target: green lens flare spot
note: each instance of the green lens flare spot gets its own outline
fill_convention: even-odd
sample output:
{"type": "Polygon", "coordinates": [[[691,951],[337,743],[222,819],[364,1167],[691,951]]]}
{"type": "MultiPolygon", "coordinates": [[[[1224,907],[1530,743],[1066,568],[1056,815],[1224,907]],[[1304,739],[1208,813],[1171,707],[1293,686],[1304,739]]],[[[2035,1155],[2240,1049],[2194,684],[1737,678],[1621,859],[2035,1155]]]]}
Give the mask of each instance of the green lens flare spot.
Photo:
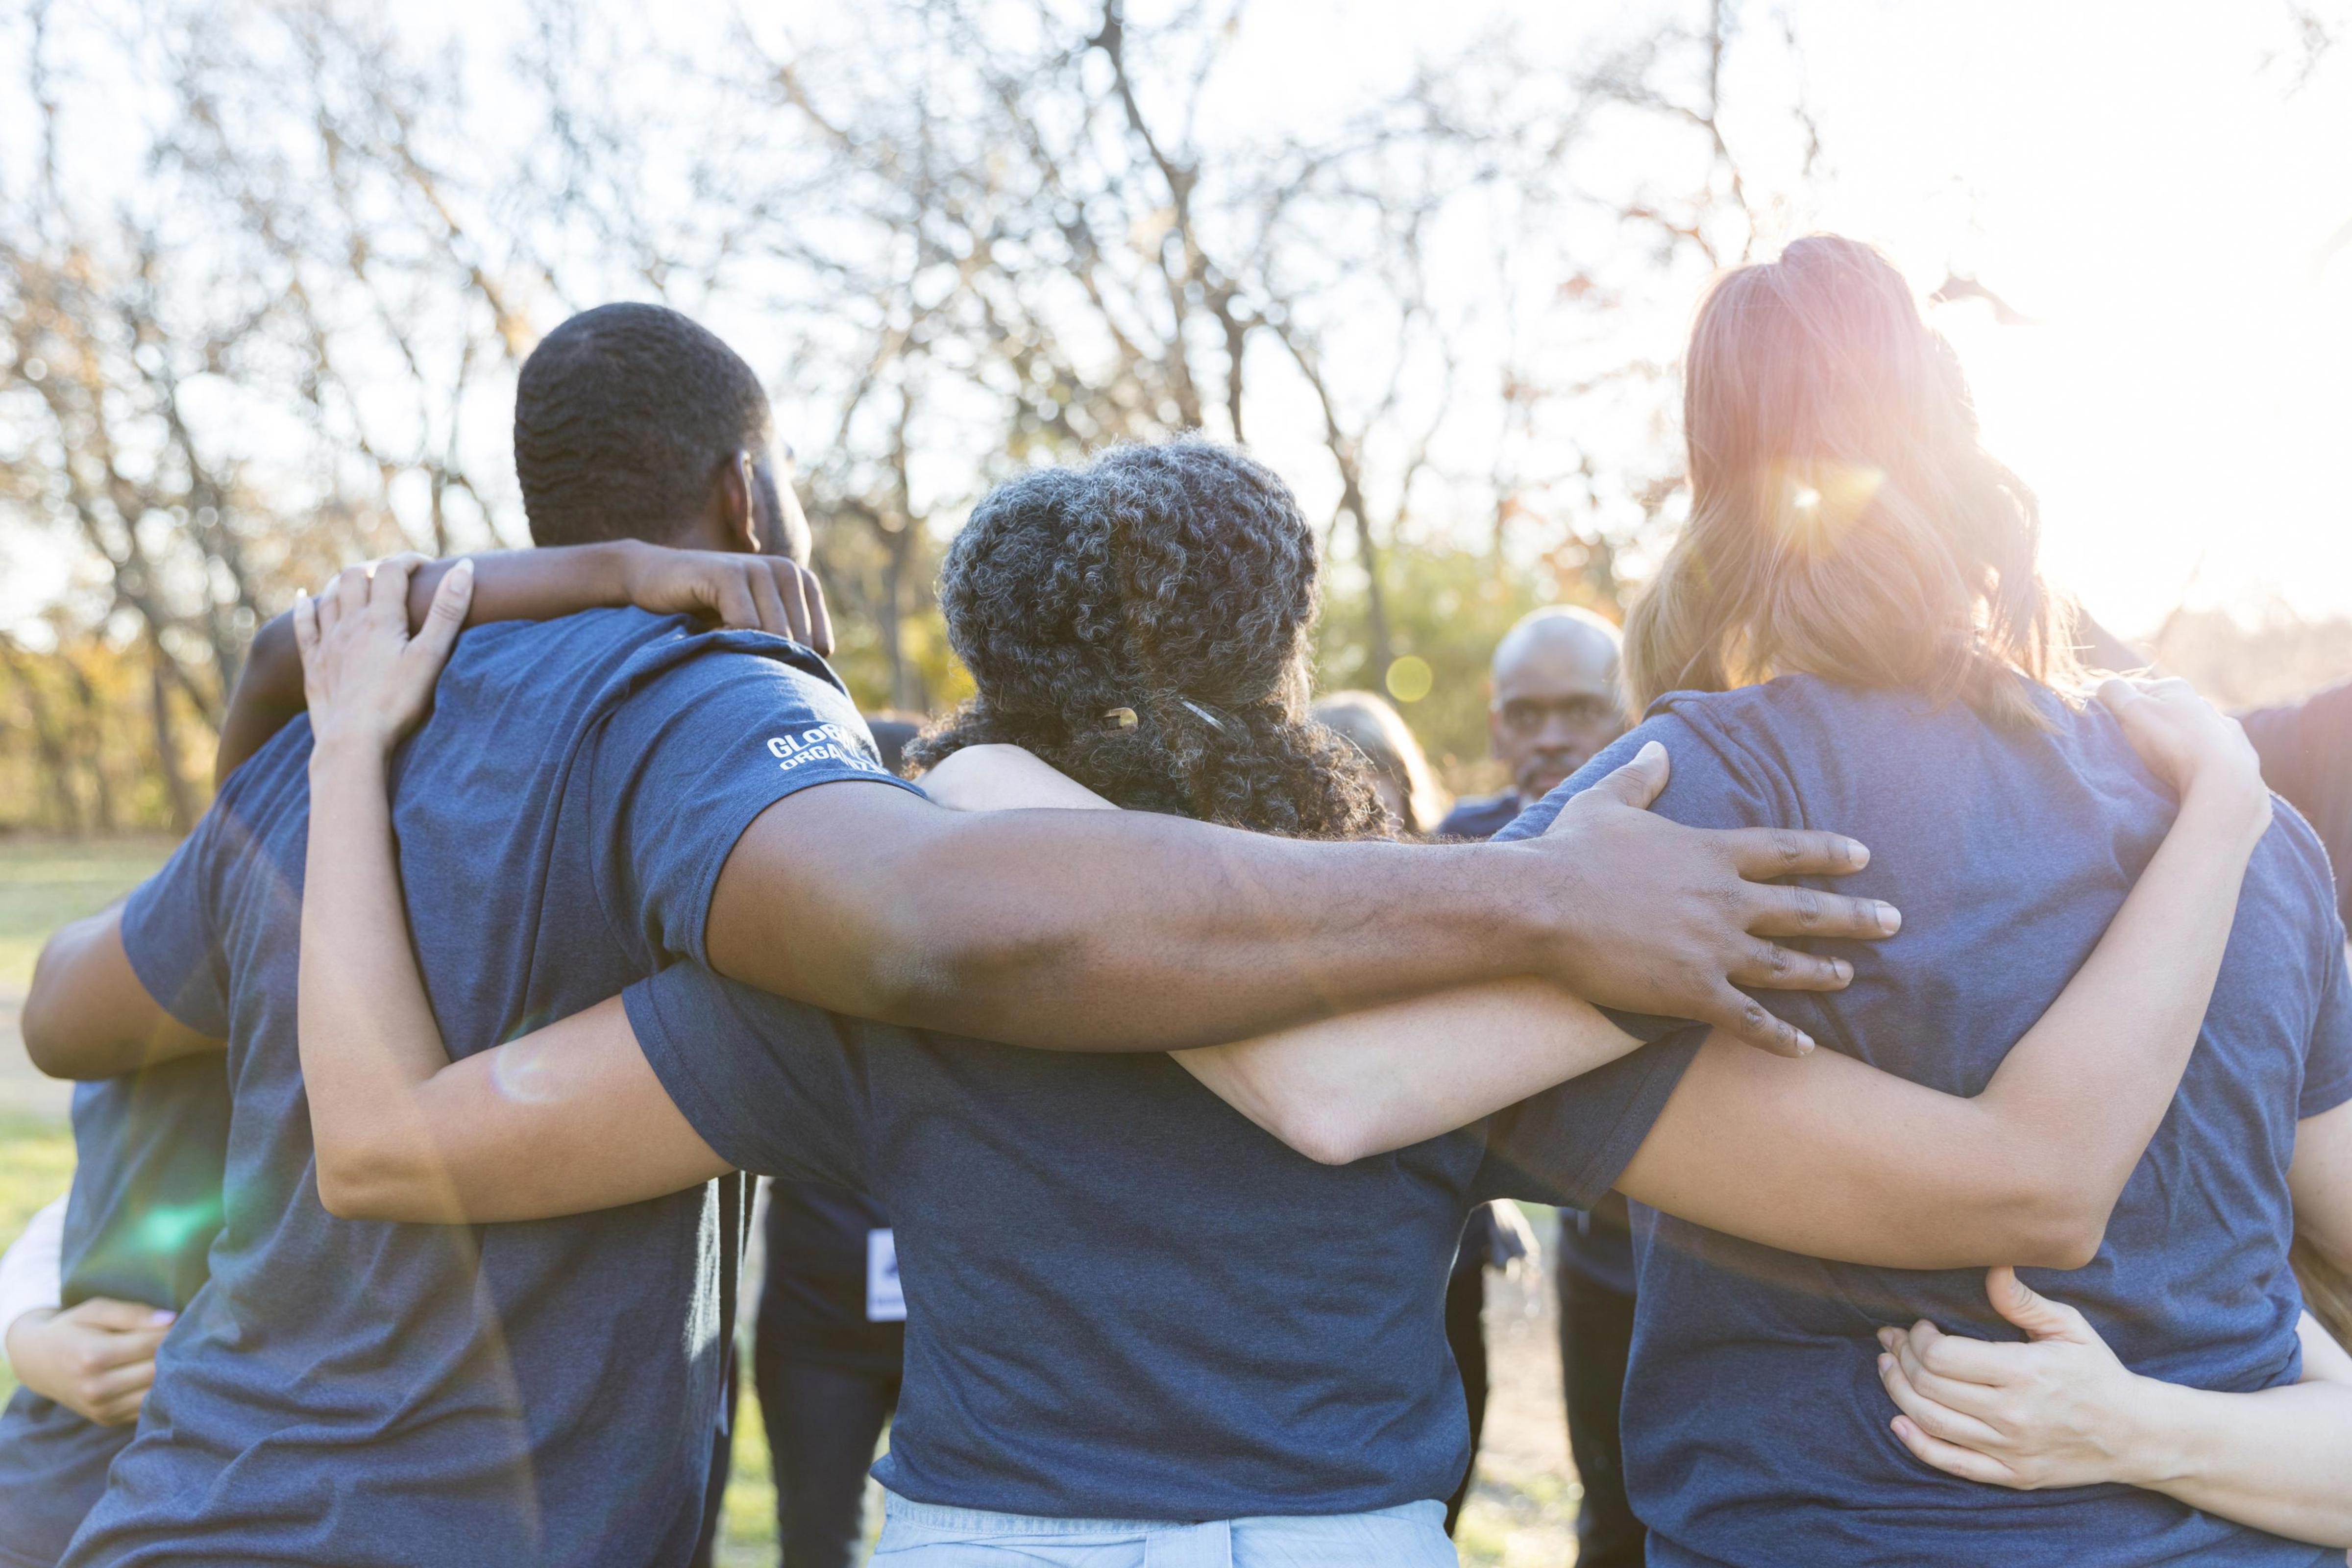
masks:
{"type": "Polygon", "coordinates": [[[1429,663],[1417,656],[1407,655],[1394,659],[1387,668],[1384,683],[1389,695],[1397,701],[1406,703],[1416,702],[1428,696],[1433,686],[1433,670],[1429,663]]]}

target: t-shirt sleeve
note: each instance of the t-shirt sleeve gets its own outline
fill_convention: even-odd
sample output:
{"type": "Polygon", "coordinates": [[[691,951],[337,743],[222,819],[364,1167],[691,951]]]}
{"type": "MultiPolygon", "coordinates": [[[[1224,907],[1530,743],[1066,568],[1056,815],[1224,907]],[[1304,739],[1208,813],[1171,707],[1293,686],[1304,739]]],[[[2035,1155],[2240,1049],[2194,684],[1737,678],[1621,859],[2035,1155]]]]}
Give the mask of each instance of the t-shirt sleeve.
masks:
{"type": "Polygon", "coordinates": [[[2352,1100],[2352,973],[2348,973],[2342,923],[2332,919],[2325,980],[2306,1055],[2304,1081],[2297,1111],[2298,1120],[2308,1120],[2352,1100]]]}
{"type": "Polygon", "coordinates": [[[865,1083],[856,1053],[864,1025],[736,984],[691,963],[683,962],[626,988],[624,1005],[646,1058],[682,1114],[716,1152],[740,1169],[787,1180],[811,1180],[869,1190],[865,1083]]]}
{"type": "Polygon", "coordinates": [[[131,968],[149,995],[183,1026],[208,1037],[226,1037],[229,1028],[226,965],[214,921],[214,854],[224,815],[230,809],[226,796],[210,809],[159,871],[134,889],[124,905],[121,936],[131,968]]]}
{"type": "Polygon", "coordinates": [[[799,651],[772,638],[772,654],[738,636],[710,638],[709,650],[680,660],[630,693],[603,722],[593,742],[590,841],[603,847],[597,886],[616,931],[639,938],[648,963],[682,957],[707,963],[707,922],[710,898],[722,866],[750,823],[779,799],[815,785],[851,780],[921,794],[883,767],[864,721],[839,686],[798,664],[799,651]]]}
{"type": "Polygon", "coordinates": [[[1589,1209],[1610,1191],[1656,1121],[1706,1034],[1705,1027],[1686,1025],[1617,1060],[1499,1111],[1488,1123],[1486,1153],[1474,1185],[1473,1201],[1509,1198],[1589,1209]]]}

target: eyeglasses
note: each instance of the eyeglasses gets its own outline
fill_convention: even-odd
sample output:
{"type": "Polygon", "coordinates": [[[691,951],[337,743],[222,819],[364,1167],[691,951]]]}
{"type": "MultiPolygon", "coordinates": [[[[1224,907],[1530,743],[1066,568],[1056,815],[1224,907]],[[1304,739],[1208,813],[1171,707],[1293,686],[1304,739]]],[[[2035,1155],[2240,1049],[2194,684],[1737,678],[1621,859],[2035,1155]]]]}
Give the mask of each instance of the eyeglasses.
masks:
{"type": "Polygon", "coordinates": [[[1590,693],[1556,699],[1514,698],[1498,704],[1494,710],[1503,728],[1516,734],[1533,734],[1543,729],[1555,718],[1574,728],[1622,722],[1622,708],[1611,698],[1590,693]]]}

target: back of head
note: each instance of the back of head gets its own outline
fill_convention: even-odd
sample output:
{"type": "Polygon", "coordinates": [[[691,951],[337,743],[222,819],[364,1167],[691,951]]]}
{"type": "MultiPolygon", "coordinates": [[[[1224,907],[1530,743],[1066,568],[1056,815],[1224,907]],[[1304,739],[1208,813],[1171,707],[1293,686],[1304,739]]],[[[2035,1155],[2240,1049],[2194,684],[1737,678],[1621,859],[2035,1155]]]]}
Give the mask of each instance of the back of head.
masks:
{"type": "Polygon", "coordinates": [[[1318,556],[1313,533],[1282,480],[1238,451],[1196,438],[1116,447],[1085,468],[1041,469],[1002,486],[982,500],[950,550],[940,589],[950,640],[978,685],[975,698],[908,750],[910,760],[925,767],[965,744],[1003,742],[1022,745],[1118,805],[1303,837],[1378,834],[1384,823],[1360,756],[1307,719],[1308,632],[1318,609],[1318,556]]]}
{"type": "Polygon", "coordinates": [[[534,543],[550,546],[626,538],[663,542],[702,510],[722,469],[740,450],[763,451],[772,434],[769,401],[753,370],[719,337],[678,311],[652,304],[621,302],[573,315],[540,342],[520,373],[514,426],[516,466],[534,543]]]}
{"type": "Polygon", "coordinates": [[[1401,805],[1399,826],[1408,833],[1430,833],[1445,814],[1446,801],[1419,742],[1398,711],[1378,694],[1362,690],[1341,690],[1314,702],[1311,716],[1361,752],[1392,800],[1401,805]]]}
{"type": "Polygon", "coordinates": [[[2038,508],[2030,489],[1983,448],[1969,390],[1951,348],[1926,321],[1901,275],[1870,247],[1822,235],[1793,242],[1778,261],[1739,268],[1720,278],[1703,302],[1687,348],[1685,413],[1692,517],[1627,623],[1627,667],[1637,709],[1669,689],[1720,689],[1790,671],[1963,700],[1996,724],[2042,722],[2012,672],[2056,684],[2071,668],[2054,601],[2037,574],[2038,508]]]}

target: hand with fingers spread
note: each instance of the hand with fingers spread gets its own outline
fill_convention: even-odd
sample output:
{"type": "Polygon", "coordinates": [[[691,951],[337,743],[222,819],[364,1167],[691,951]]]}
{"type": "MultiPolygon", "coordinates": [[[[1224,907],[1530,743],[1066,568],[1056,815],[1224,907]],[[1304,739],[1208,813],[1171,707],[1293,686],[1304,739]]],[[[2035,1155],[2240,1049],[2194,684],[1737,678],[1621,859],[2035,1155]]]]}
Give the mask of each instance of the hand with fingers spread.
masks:
{"type": "Polygon", "coordinates": [[[407,590],[414,560],[395,557],[369,567],[349,567],[316,600],[305,596],[296,606],[296,630],[314,738],[314,759],[347,753],[380,761],[421,720],[431,701],[432,689],[466,617],[473,584],[471,564],[461,560],[439,584],[425,623],[413,638],[408,630],[407,590]]]}
{"type": "Polygon", "coordinates": [[[1891,904],[1769,883],[1771,878],[1852,874],[1867,865],[1868,850],[1839,834],[1788,829],[1705,830],[1676,824],[1646,809],[1668,783],[1670,765],[1666,750],[1654,741],[1629,763],[1565,805],[1542,842],[1559,846],[1590,916],[1586,938],[1569,960],[1563,984],[1600,1006],[1706,1022],[1753,1046],[1784,1056],[1801,1056],[1813,1047],[1810,1038],[1738,989],[1738,984],[1781,990],[1836,991],[1851,982],[1851,964],[1782,946],[1771,938],[1799,936],[1878,940],[1895,934],[1901,919],[1891,904]]]}
{"type": "Polygon", "coordinates": [[[631,604],[657,614],[688,614],[708,616],[729,627],[761,630],[796,641],[824,657],[833,652],[833,632],[823,591],[814,573],[782,556],[740,554],[643,545],[631,552],[622,583],[631,604]]]}
{"type": "Polygon", "coordinates": [[[21,1314],[6,1330],[5,1352],[18,1380],[26,1387],[99,1425],[123,1425],[135,1419],[154,1375],[154,1357],[175,1315],[141,1303],[90,1297],[68,1309],[46,1308],[21,1314]]]}

